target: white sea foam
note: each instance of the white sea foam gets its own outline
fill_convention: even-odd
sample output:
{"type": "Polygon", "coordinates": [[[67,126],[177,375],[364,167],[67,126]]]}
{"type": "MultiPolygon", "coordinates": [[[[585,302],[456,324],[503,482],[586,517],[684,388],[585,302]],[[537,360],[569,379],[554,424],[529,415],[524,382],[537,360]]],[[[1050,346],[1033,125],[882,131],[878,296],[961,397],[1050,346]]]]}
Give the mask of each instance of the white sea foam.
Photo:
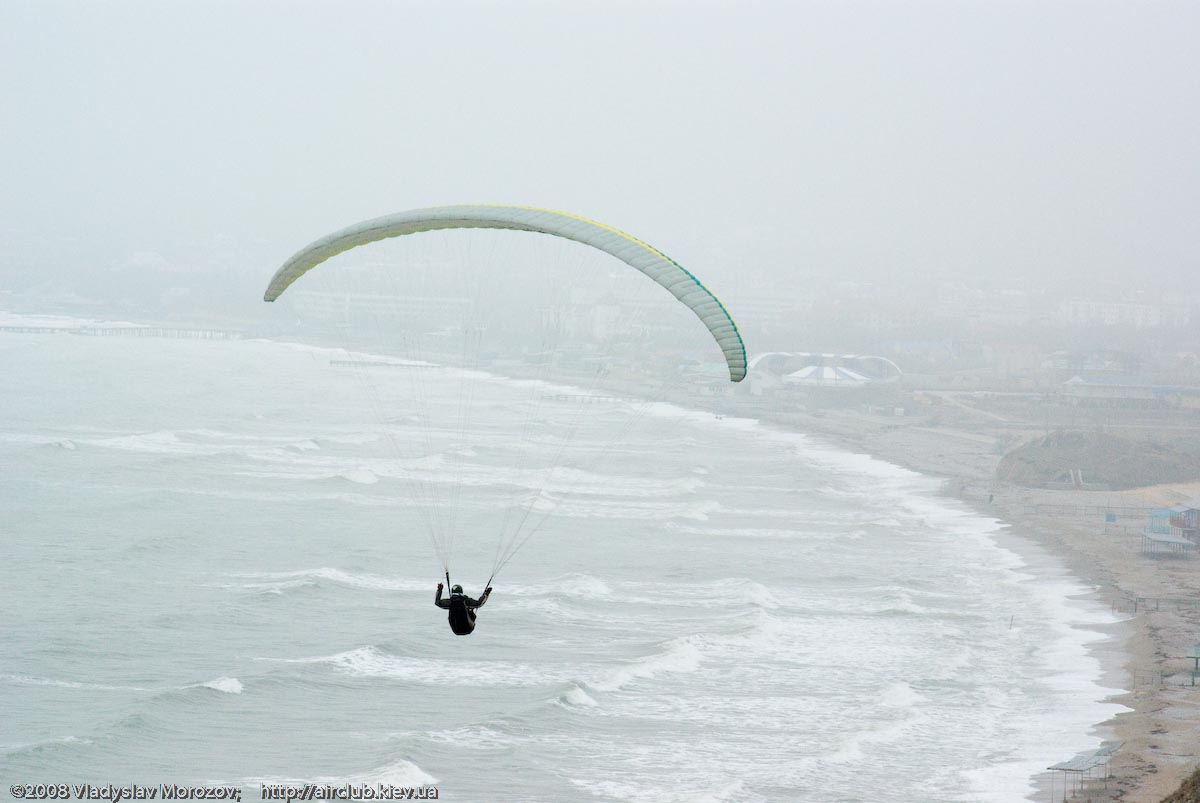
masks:
{"type": "Polygon", "coordinates": [[[153,432],[118,436],[90,441],[91,445],[131,451],[165,454],[216,454],[223,450],[219,447],[206,447],[196,444],[185,443],[172,431],[160,430],[153,432]]]}
{"type": "Polygon", "coordinates": [[[880,699],[883,704],[895,708],[910,708],[927,699],[904,682],[897,682],[888,686],[884,691],[880,699]]]}
{"type": "Polygon", "coordinates": [[[826,539],[808,530],[796,528],[748,527],[721,527],[688,525],[677,522],[670,522],[665,526],[673,532],[696,535],[708,538],[718,537],[724,538],[780,539],[797,540],[802,539],[808,543],[813,543],[826,539]]]}
{"type": "Polygon", "coordinates": [[[396,680],[433,685],[480,687],[486,686],[509,687],[535,686],[564,682],[568,677],[567,670],[549,668],[545,665],[519,664],[504,661],[456,662],[418,656],[406,656],[389,653],[372,646],[368,646],[332,655],[300,659],[258,659],[286,663],[309,664],[328,664],[347,674],[358,677],[396,680]]]}
{"type": "Polygon", "coordinates": [[[453,729],[432,732],[427,734],[419,732],[415,734],[409,732],[404,735],[419,735],[436,743],[465,748],[474,751],[478,750],[489,751],[512,749],[515,741],[511,735],[487,726],[467,726],[453,729]]]}
{"type": "Polygon", "coordinates": [[[319,445],[312,439],[297,439],[292,435],[268,436],[252,433],[238,433],[202,428],[176,430],[158,430],[150,432],[78,434],[72,439],[78,444],[127,452],[188,456],[240,455],[259,460],[285,462],[296,459],[297,453],[319,451],[319,445]]]}
{"type": "Polygon", "coordinates": [[[0,674],[0,681],[17,685],[49,686],[68,689],[110,691],[149,691],[144,687],[125,685],[102,684],[83,682],[69,681],[58,679],[12,674],[0,674]]]}
{"type": "Polygon", "coordinates": [[[399,760],[367,773],[363,778],[366,782],[396,786],[407,786],[411,787],[436,784],[438,782],[436,778],[422,770],[412,762],[405,760],[399,760]]]}
{"type": "MultiPolygon", "coordinates": [[[[299,454],[294,450],[259,451],[249,453],[263,465],[242,468],[238,473],[256,477],[299,480],[320,480],[369,473],[378,478],[401,479],[417,483],[423,487],[437,486],[526,489],[537,498],[556,500],[561,497],[591,497],[636,499],[682,497],[696,494],[706,483],[698,477],[674,477],[662,479],[612,476],[564,466],[533,469],[521,469],[506,465],[486,465],[470,462],[467,458],[478,455],[474,450],[457,450],[450,457],[440,454],[406,457],[375,458],[307,453],[299,454]]],[[[218,449],[197,448],[202,453],[219,453],[218,449]]],[[[185,445],[177,448],[183,453],[193,448],[185,445]]],[[[573,504],[581,507],[589,503],[581,501],[573,504]]],[[[633,507],[646,503],[630,502],[633,507]]]]}
{"type": "Polygon", "coordinates": [[[366,573],[348,572],[340,569],[328,567],[276,572],[260,572],[240,573],[232,576],[250,579],[256,582],[244,583],[241,587],[269,589],[276,588],[284,590],[305,585],[311,585],[314,580],[324,581],[359,589],[379,591],[430,591],[430,583],[424,580],[388,577],[366,573]]]}
{"type": "Polygon", "coordinates": [[[301,577],[287,580],[232,584],[221,584],[220,587],[231,588],[250,589],[264,593],[279,594],[295,589],[316,587],[318,584],[316,578],[306,577],[301,577]]]}
{"type": "Polygon", "coordinates": [[[856,731],[845,738],[834,750],[822,758],[826,761],[844,764],[854,764],[867,760],[871,753],[878,750],[880,746],[895,743],[905,736],[912,724],[910,721],[897,721],[882,725],[876,725],[867,730],[856,731]]]}
{"type": "Polygon", "coordinates": [[[8,743],[0,744],[0,754],[14,754],[26,751],[39,751],[43,748],[52,746],[77,744],[82,745],[89,745],[94,744],[93,740],[77,737],[72,734],[64,737],[45,739],[40,741],[19,743],[8,743]]]}
{"type": "Polygon", "coordinates": [[[504,594],[516,596],[560,596],[590,599],[602,599],[610,597],[613,593],[609,585],[602,579],[586,574],[572,573],[544,581],[540,583],[528,585],[517,584],[504,586],[504,594]]]}
{"type": "Polygon", "coordinates": [[[286,443],[291,439],[287,437],[279,437],[265,436],[260,433],[236,433],[223,430],[216,430],[209,428],[192,428],[179,431],[179,435],[193,438],[242,443],[286,443]]]}
{"type": "Polygon", "coordinates": [[[760,429],[760,422],[754,419],[731,416],[719,417],[710,412],[693,409],[667,402],[643,402],[631,401],[630,405],[641,414],[649,417],[666,418],[678,421],[685,421],[705,427],[718,427],[725,430],[748,431],[760,429]]]}
{"type": "Polygon", "coordinates": [[[299,778],[275,777],[256,777],[241,779],[239,784],[248,788],[263,784],[302,786],[306,784],[332,785],[336,786],[351,783],[380,784],[404,787],[416,787],[434,785],[438,783],[437,779],[410,761],[402,759],[377,768],[336,776],[318,776],[299,778]]]}
{"type": "Polygon", "coordinates": [[[331,435],[325,434],[314,440],[318,445],[323,442],[326,443],[342,445],[361,445],[378,442],[382,435],[375,433],[351,433],[342,435],[331,435]]]}
{"type": "Polygon", "coordinates": [[[597,691],[608,692],[617,691],[638,680],[648,680],[665,673],[688,673],[696,671],[702,660],[702,655],[692,637],[684,637],[667,642],[663,651],[627,663],[615,669],[609,670],[596,680],[587,683],[587,686],[597,691]]]}
{"type": "Polygon", "coordinates": [[[56,436],[35,435],[31,433],[15,432],[4,432],[0,431],[0,442],[27,444],[42,446],[57,446],[61,439],[56,436]]]}
{"type": "Polygon", "coordinates": [[[210,689],[220,692],[230,694],[238,694],[242,693],[244,686],[238,679],[230,677],[220,677],[213,680],[197,684],[198,687],[210,689]]]}
{"type": "Polygon", "coordinates": [[[574,499],[566,499],[549,509],[555,516],[571,518],[658,521],[666,521],[679,518],[705,522],[714,514],[726,511],[720,503],[713,500],[644,503],[629,501],[609,501],[574,499]]]}
{"type": "Polygon", "coordinates": [[[590,696],[578,685],[573,685],[565,692],[559,696],[558,700],[566,705],[590,708],[598,707],[597,701],[590,696]]]}
{"type": "Polygon", "coordinates": [[[367,469],[354,469],[339,473],[341,477],[355,483],[367,485],[379,482],[379,477],[371,471],[367,469]]]}
{"type": "Polygon", "coordinates": [[[660,787],[652,783],[636,783],[627,777],[621,780],[588,781],[572,779],[572,783],[599,798],[636,802],[651,800],[660,803],[760,803],[763,798],[748,791],[743,781],[738,780],[712,784],[697,783],[695,778],[687,779],[691,782],[678,782],[667,787],[660,787]]]}
{"type": "Polygon", "coordinates": [[[742,603],[756,606],[767,609],[774,609],[780,607],[776,597],[767,587],[760,583],[742,578],[730,578],[718,581],[713,590],[714,595],[725,599],[729,599],[736,603],[742,603]]]}
{"type": "MultiPolygon", "coordinates": [[[[27,314],[4,311],[0,311],[0,326],[24,327],[44,329],[79,329],[101,323],[96,319],[44,314],[27,314]]],[[[136,324],[127,323],[117,324],[113,325],[136,326],[136,324]]]]}
{"type": "Polygon", "coordinates": [[[617,600],[623,603],[671,607],[695,607],[698,600],[702,600],[704,605],[711,608],[743,608],[750,606],[765,609],[777,609],[782,603],[775,593],[762,584],[747,578],[723,578],[711,582],[682,584],[665,582],[624,584],[617,600]]]}

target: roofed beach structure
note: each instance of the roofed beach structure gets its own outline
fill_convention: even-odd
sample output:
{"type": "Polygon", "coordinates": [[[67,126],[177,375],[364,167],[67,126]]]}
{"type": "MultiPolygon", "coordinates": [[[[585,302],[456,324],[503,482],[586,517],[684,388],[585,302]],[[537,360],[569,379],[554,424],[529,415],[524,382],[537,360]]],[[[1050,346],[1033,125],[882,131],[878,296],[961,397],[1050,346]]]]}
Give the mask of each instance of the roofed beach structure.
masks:
{"type": "Polygon", "coordinates": [[[1081,791],[1084,782],[1095,779],[1096,770],[1101,770],[1100,776],[1104,781],[1107,789],[1108,767],[1112,757],[1125,743],[1121,742],[1103,747],[1089,753],[1083,754],[1067,761],[1059,763],[1046,768],[1051,771],[1051,800],[1064,800],[1069,790],[1073,797],[1081,791]],[[1062,797],[1055,797],[1057,773],[1063,773],[1062,797]]]}
{"type": "Polygon", "coordinates": [[[1197,545],[1187,538],[1168,533],[1157,533],[1148,528],[1142,531],[1142,554],[1156,556],[1189,557],[1197,545]]]}
{"type": "Polygon", "coordinates": [[[1082,407],[1126,409],[1159,409],[1168,407],[1175,403],[1179,388],[1156,383],[1144,377],[1117,375],[1101,373],[1077,374],[1062,384],[1062,396],[1067,403],[1082,407]]]}

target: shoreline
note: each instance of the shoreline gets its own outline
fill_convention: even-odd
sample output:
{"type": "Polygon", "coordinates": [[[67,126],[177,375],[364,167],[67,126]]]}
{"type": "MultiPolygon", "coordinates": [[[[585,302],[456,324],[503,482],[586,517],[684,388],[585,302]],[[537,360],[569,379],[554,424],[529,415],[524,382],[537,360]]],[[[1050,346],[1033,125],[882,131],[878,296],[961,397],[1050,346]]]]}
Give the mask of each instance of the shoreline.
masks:
{"type": "MultiPolygon", "coordinates": [[[[1022,556],[1044,554],[1093,591],[1082,594],[1114,612],[1114,622],[1075,627],[1106,634],[1085,647],[1101,669],[1095,685],[1113,692],[1095,703],[1118,704],[1128,709],[1093,725],[1085,736],[1107,743],[1123,743],[1111,761],[1107,782],[1098,778],[1086,786],[1087,801],[1158,803],[1180,787],[1200,763],[1200,692],[1182,685],[1181,644],[1200,641],[1200,601],[1192,610],[1160,605],[1160,610],[1132,612],[1126,601],[1133,597],[1170,598],[1196,596],[1200,583],[1188,569],[1194,560],[1154,559],[1138,554],[1137,535],[1123,530],[1107,532],[1103,521],[1037,513],[1038,504],[1165,506],[1200,494],[1200,482],[1151,487],[1121,492],[1056,491],[1002,485],[993,478],[1001,456],[996,439],[977,430],[904,425],[857,412],[837,412],[816,416],[793,412],[777,423],[824,441],[942,480],[941,495],[962,502],[979,515],[993,517],[1009,526],[994,535],[996,542],[1022,556]]],[[[1032,778],[1038,790],[1026,799],[1050,800],[1050,772],[1043,770],[1032,778]]],[[[1074,756],[1047,754],[1046,767],[1074,756]]],[[[1055,790],[1063,790],[1062,778],[1055,780],[1055,790]]]]}
{"type": "MultiPolygon", "coordinates": [[[[1127,692],[1125,664],[1130,660],[1123,643],[1132,635],[1128,620],[1112,612],[1104,590],[1090,583],[1057,554],[1027,535],[1017,530],[1014,524],[993,515],[1004,526],[991,536],[998,547],[1017,556],[1024,564],[1016,570],[1029,576],[1025,583],[1075,584],[1077,589],[1068,589],[1059,599],[1065,612],[1074,612],[1085,621],[1063,619],[1058,637],[1063,646],[1079,649],[1094,666],[1086,669],[1074,668],[1071,673],[1090,686],[1086,703],[1098,708],[1120,706],[1122,711],[1090,721],[1084,730],[1076,731],[1079,747],[1058,752],[1050,744],[1039,757],[1038,765],[1028,779],[1032,789],[1023,799],[1029,801],[1062,800],[1054,794],[1064,789],[1064,779],[1049,771],[1047,767],[1120,741],[1114,725],[1115,719],[1132,710],[1120,700],[1127,692]]],[[[993,512],[968,504],[979,516],[990,516],[993,512]]]]}
{"type": "MultiPolygon", "coordinates": [[[[1123,699],[1128,694],[1126,666],[1130,659],[1124,643],[1133,635],[1129,617],[1112,611],[1110,590],[1096,583],[1063,555],[1028,532],[1020,519],[986,502],[987,496],[973,498],[954,483],[963,479],[928,470],[919,459],[902,459],[894,453],[874,450],[854,438],[840,437],[818,427],[807,428],[762,417],[761,423],[796,432],[824,446],[867,456],[942,482],[933,493],[940,498],[955,501],[980,518],[998,521],[999,528],[985,536],[996,548],[1013,556],[1020,563],[1012,570],[1024,578],[1019,582],[1074,586],[1058,598],[1064,611],[1076,614],[1062,620],[1062,630],[1051,645],[1080,651],[1096,666],[1089,670],[1071,670],[1080,682],[1089,684],[1095,695],[1085,701],[1095,708],[1120,706],[1124,710],[1089,722],[1085,730],[1078,731],[1079,749],[1057,753],[1049,746],[1037,769],[1025,777],[1029,790],[1021,799],[1045,802],[1064,788],[1064,780],[1044,768],[1122,740],[1115,724],[1116,718],[1133,710],[1123,699]]],[[[988,767],[964,768],[964,777],[987,776],[988,767]]],[[[908,448],[907,455],[919,455],[924,452],[908,448]]],[[[986,788],[978,788],[975,794],[987,794],[986,788]]],[[[1094,795],[1087,800],[1108,800],[1094,795]]],[[[972,488],[982,477],[966,485],[972,488]]]]}

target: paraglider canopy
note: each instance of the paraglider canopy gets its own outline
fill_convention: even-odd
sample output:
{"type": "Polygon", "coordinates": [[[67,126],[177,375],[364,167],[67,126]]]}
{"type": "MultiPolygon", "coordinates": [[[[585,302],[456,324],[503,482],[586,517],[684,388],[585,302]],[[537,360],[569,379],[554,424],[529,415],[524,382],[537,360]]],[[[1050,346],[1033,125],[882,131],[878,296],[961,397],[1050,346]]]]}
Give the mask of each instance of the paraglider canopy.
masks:
{"type": "Polygon", "coordinates": [[[745,378],[747,363],[745,348],[736,324],[719,300],[692,274],[654,247],[613,227],[568,213],[531,207],[494,205],[459,205],[413,210],[364,221],[318,239],[294,255],[274,274],[263,299],[271,303],[303,274],[330,258],[355,247],[384,239],[437,230],[467,228],[518,230],[546,234],[582,243],[614,256],[649,277],[687,306],[706,327],[724,354],[731,381],[738,382],[745,378]]]}
{"type": "Polygon", "coordinates": [[[653,246],[607,225],[566,213],[529,207],[472,205],[412,210],[365,221],[317,239],[287,260],[272,277],[264,300],[275,301],[312,268],[356,247],[395,238],[395,259],[382,248],[319,271],[285,299],[298,324],[335,342],[368,349],[329,362],[359,385],[338,394],[351,420],[366,418],[367,433],[352,435],[356,459],[368,464],[367,476],[406,483],[408,492],[397,497],[384,482],[377,503],[393,509],[387,527],[427,531],[449,588],[452,559],[458,575],[484,568],[485,541],[495,543],[484,589],[537,532],[569,517],[594,518],[596,489],[611,485],[600,464],[621,454],[620,444],[639,423],[687,412],[659,402],[693,378],[678,358],[670,371],[671,349],[687,348],[688,362],[706,362],[693,351],[715,339],[731,381],[743,380],[748,365],[739,330],[721,302],[693,275],[653,246]],[[632,357],[631,364],[610,375],[610,361],[632,357]],[[454,557],[458,539],[465,545],[465,566],[454,557]],[[639,382],[631,398],[621,391],[623,382],[639,382]],[[509,368],[494,374],[487,367],[510,359],[509,368]],[[551,382],[546,373],[552,365],[563,368],[551,382]],[[693,321],[702,322],[710,337],[701,335],[693,321]]]}

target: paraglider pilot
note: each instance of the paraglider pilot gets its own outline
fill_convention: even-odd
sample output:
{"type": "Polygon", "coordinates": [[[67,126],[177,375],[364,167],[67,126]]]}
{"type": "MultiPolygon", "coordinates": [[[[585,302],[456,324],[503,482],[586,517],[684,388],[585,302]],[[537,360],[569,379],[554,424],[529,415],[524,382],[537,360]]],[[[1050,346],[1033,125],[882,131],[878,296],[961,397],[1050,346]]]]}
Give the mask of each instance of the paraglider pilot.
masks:
{"type": "Polygon", "coordinates": [[[475,628],[476,618],[476,610],[485,604],[492,590],[490,586],[486,588],[484,592],[478,600],[473,599],[463,593],[462,585],[452,585],[449,599],[443,600],[443,584],[438,582],[435,600],[435,606],[449,611],[448,618],[449,624],[453,632],[457,635],[463,636],[471,634],[475,628]]]}

